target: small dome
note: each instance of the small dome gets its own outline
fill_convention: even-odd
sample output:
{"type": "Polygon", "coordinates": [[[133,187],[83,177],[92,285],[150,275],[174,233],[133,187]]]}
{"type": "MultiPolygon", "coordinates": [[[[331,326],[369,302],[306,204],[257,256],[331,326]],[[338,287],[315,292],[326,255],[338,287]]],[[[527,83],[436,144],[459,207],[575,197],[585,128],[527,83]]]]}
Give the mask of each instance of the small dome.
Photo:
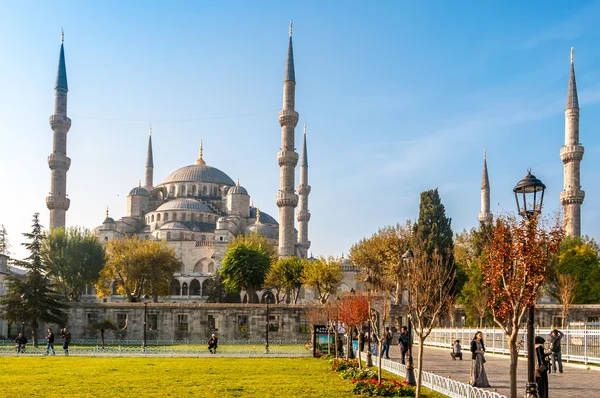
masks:
{"type": "Polygon", "coordinates": [[[214,213],[214,212],[210,207],[203,203],[197,200],[189,198],[176,198],[178,199],[171,200],[163,204],[155,210],[158,211],[177,210],[196,211],[214,213]]]}
{"type": "MultiPolygon", "coordinates": [[[[271,216],[261,210],[260,213],[260,222],[266,224],[278,225],[278,222],[271,216]]],[[[256,219],[257,208],[255,207],[251,207],[250,210],[249,214],[249,218],[254,219],[256,219]]]]}
{"type": "Polygon", "coordinates": [[[190,230],[186,225],[181,222],[167,222],[160,227],[160,230],[183,230],[188,231],[190,230]]]}
{"type": "Polygon", "coordinates": [[[106,217],[104,221],[103,220],[103,224],[110,223],[115,223],[114,219],[110,217],[106,217]]]}
{"type": "Polygon", "coordinates": [[[278,239],[278,231],[274,228],[268,225],[266,225],[261,223],[259,224],[253,224],[246,228],[249,233],[257,233],[262,236],[268,238],[274,239],[278,239]]]}
{"type": "Polygon", "coordinates": [[[240,185],[235,185],[229,189],[227,193],[228,195],[233,194],[241,194],[248,195],[248,193],[246,189],[240,185]]]}
{"type": "Polygon", "coordinates": [[[140,186],[134,188],[129,192],[129,196],[149,196],[149,192],[144,188],[140,186]]]}

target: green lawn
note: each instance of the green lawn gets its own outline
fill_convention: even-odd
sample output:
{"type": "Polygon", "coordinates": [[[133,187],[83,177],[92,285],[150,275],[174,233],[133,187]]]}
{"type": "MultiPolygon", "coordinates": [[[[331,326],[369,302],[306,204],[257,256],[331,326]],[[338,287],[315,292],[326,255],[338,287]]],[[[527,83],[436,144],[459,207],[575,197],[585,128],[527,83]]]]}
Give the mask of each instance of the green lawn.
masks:
{"type": "Polygon", "coordinates": [[[56,356],[52,357],[0,357],[0,396],[27,397],[65,396],[74,397],[132,397],[136,396],[153,397],[185,396],[208,397],[351,397],[351,383],[340,378],[337,373],[330,371],[328,361],[310,358],[105,358],[56,356]]]}

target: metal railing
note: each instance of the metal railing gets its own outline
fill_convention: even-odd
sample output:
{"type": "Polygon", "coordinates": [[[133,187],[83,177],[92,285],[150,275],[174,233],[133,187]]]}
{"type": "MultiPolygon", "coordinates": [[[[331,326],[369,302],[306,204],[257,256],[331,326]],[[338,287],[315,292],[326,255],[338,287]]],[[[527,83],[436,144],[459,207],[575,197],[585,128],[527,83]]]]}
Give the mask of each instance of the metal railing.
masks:
{"type": "MultiPolygon", "coordinates": [[[[510,354],[505,336],[504,331],[498,328],[486,329],[443,328],[445,329],[434,329],[425,342],[426,346],[442,347],[451,349],[452,344],[456,339],[460,340],[463,347],[468,351],[468,345],[477,331],[483,332],[483,339],[485,343],[486,352],[504,354],[510,354]]],[[[561,346],[562,360],[568,362],[572,361],[587,364],[600,364],[600,329],[577,328],[575,329],[567,328],[565,329],[560,329],[564,336],[561,341],[561,346]]],[[[523,327],[519,333],[518,341],[519,355],[526,356],[526,349],[527,337],[526,328],[523,327]]],[[[548,340],[548,336],[553,329],[547,328],[536,328],[535,333],[536,336],[541,336],[548,340]]]]}
{"type": "MultiPolygon", "coordinates": [[[[207,345],[207,340],[173,340],[146,340],[146,346],[171,346],[194,345],[207,345]]],[[[105,339],[105,346],[142,346],[144,341],[140,339],[105,339]]],[[[265,345],[265,340],[234,339],[230,340],[219,339],[219,345],[265,345]]],[[[273,346],[278,345],[304,345],[308,340],[299,339],[281,340],[276,340],[270,339],[269,343],[273,346]]],[[[101,339],[71,339],[71,345],[101,345],[101,339]]],[[[14,339],[10,340],[0,340],[0,346],[5,345],[15,345],[14,339]]],[[[38,338],[38,345],[46,345],[45,338],[38,338]]],[[[55,345],[62,345],[63,340],[57,337],[55,345]]]]}
{"type": "MultiPolygon", "coordinates": [[[[450,378],[444,377],[428,372],[422,371],[422,386],[445,395],[452,398],[505,398],[507,397],[496,392],[490,391],[475,387],[465,383],[459,382],[450,378]]],[[[405,378],[406,378],[406,366],[400,363],[385,359],[382,359],[382,369],[405,378]]],[[[374,358],[374,363],[377,364],[379,359],[374,358]]],[[[415,376],[417,371],[415,367],[415,376]]]]}

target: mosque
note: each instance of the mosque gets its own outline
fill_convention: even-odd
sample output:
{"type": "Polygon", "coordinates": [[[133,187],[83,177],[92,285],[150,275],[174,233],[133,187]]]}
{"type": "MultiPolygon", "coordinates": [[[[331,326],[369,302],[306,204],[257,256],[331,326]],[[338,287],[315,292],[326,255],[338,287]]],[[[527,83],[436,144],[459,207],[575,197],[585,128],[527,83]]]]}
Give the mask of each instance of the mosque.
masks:
{"type": "MultiPolygon", "coordinates": [[[[253,206],[248,190],[218,168],[207,164],[203,157],[203,147],[201,142],[199,157],[192,163],[176,170],[156,186],[153,178],[154,166],[151,128],[148,143],[144,184],[140,183],[128,193],[126,215],[117,220],[109,216],[108,210],[102,224],[92,230],[102,242],[136,235],[141,239],[165,239],[183,263],[182,270],[174,275],[170,290],[169,301],[187,301],[201,299],[206,281],[219,269],[229,243],[240,233],[258,233],[276,245],[280,256],[297,256],[306,259],[310,245],[308,238],[308,224],[310,217],[308,198],[311,188],[308,184],[308,158],[305,126],[301,158],[295,151],[295,130],[299,117],[295,109],[295,75],[292,40],[292,26],[290,25],[288,48],[283,87],[283,107],[278,117],[282,132],[281,149],[276,158],[280,168],[280,187],[275,199],[279,210],[278,220],[253,206]],[[296,166],[300,158],[300,184],[295,188],[296,166]],[[299,222],[296,230],[294,217],[299,222]]],[[[46,201],[50,214],[49,229],[65,226],[65,214],[70,204],[66,194],[66,175],[71,163],[66,153],[67,133],[72,122],[67,116],[67,97],[68,89],[63,37],[61,44],[55,92],[55,113],[50,118],[53,135],[53,151],[48,160],[51,171],[51,189],[46,201]]],[[[108,301],[120,301],[119,297],[115,294],[108,301]]]]}

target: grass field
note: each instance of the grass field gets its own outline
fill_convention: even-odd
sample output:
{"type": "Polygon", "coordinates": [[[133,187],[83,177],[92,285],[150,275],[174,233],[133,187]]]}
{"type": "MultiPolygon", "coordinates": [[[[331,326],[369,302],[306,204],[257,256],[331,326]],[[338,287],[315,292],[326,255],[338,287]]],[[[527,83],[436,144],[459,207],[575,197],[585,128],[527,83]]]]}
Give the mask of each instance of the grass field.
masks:
{"type": "MultiPolygon", "coordinates": [[[[352,384],[330,370],[327,361],[311,358],[134,358],[56,357],[0,357],[0,397],[53,397],[57,396],[80,397],[132,397],[136,396],[153,397],[189,396],[204,397],[311,397],[327,398],[351,397],[352,384]]],[[[442,397],[436,394],[425,397],[442,397]]]]}

